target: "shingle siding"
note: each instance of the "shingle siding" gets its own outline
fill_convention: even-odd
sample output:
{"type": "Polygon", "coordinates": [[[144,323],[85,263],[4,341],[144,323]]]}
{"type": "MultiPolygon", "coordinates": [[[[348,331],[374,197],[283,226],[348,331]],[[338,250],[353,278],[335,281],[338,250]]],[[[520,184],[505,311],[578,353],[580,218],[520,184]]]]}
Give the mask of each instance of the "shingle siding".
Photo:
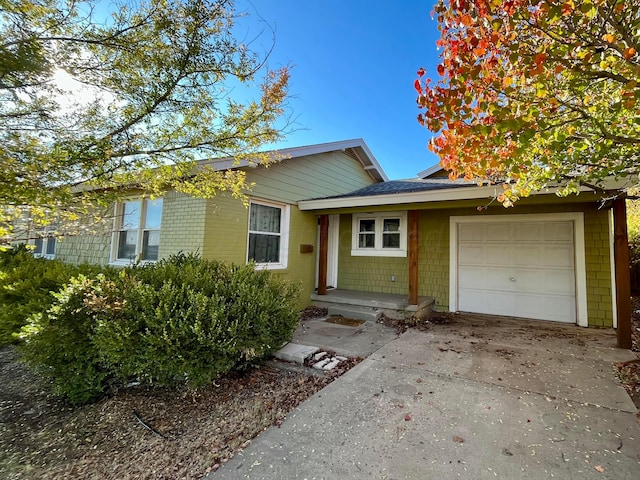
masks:
{"type": "MultiPolygon", "coordinates": [[[[609,327],[613,325],[609,232],[609,218],[607,210],[601,209],[595,204],[586,203],[539,205],[528,205],[523,202],[512,208],[490,208],[481,213],[475,208],[437,209],[421,210],[419,218],[419,295],[434,297],[437,310],[449,310],[450,254],[450,227],[449,220],[451,216],[530,214],[539,213],[584,212],[585,257],[588,319],[590,326],[609,327]]],[[[342,214],[340,222],[340,239],[338,288],[378,292],[408,294],[408,263],[406,258],[370,257],[351,257],[351,214],[342,214]],[[396,282],[389,281],[392,274],[397,276],[396,282]]]]}

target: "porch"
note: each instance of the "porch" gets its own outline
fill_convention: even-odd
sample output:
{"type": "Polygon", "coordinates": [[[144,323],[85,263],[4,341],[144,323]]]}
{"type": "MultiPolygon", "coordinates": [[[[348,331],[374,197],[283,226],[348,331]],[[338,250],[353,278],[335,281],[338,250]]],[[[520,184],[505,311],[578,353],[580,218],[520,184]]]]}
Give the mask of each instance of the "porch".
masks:
{"type": "Polygon", "coordinates": [[[404,295],[339,289],[330,289],[323,295],[316,293],[311,294],[311,300],[314,305],[327,308],[329,316],[339,316],[376,322],[382,314],[392,318],[405,318],[409,317],[424,318],[430,315],[435,300],[431,297],[419,297],[417,304],[409,304],[408,296],[404,295]]]}

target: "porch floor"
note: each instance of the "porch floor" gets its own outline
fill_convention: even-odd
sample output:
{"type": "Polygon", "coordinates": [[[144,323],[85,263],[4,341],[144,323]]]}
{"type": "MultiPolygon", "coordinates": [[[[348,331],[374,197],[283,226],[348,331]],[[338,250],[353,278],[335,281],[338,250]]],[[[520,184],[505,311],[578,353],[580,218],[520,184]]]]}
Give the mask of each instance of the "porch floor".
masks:
{"type": "MultiPolygon", "coordinates": [[[[420,297],[418,300],[418,305],[409,305],[408,299],[408,295],[360,291],[341,289],[333,289],[328,291],[326,295],[311,294],[310,299],[318,306],[328,307],[331,315],[331,308],[351,308],[355,309],[350,313],[354,313],[360,310],[365,309],[375,312],[384,312],[393,316],[398,315],[402,316],[406,313],[408,314],[421,316],[428,315],[435,300],[430,297],[420,297]]],[[[366,315],[356,318],[369,319],[366,315]]]]}

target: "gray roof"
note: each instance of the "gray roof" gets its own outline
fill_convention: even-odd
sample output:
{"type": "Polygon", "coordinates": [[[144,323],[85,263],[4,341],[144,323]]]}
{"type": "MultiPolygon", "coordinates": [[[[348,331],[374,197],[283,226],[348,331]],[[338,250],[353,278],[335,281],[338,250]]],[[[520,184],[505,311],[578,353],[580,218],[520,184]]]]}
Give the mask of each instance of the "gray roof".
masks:
{"type": "Polygon", "coordinates": [[[349,193],[323,198],[339,198],[360,197],[418,192],[467,187],[476,186],[476,183],[468,182],[461,180],[452,181],[447,178],[428,178],[430,179],[414,178],[416,179],[395,180],[376,183],[349,193]]]}

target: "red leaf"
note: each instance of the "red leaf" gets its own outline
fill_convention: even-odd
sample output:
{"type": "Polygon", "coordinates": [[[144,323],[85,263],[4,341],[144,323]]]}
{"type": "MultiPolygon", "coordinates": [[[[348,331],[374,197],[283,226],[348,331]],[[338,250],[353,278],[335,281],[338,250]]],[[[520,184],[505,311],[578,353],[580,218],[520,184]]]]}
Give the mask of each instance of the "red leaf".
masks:
{"type": "Polygon", "coordinates": [[[420,77],[422,77],[426,72],[424,68],[422,67],[417,71],[417,75],[420,77]]]}
{"type": "Polygon", "coordinates": [[[443,65],[441,64],[440,63],[437,67],[437,71],[440,76],[444,76],[445,74],[445,69],[443,65]]]}
{"type": "Polygon", "coordinates": [[[421,84],[419,79],[416,79],[414,83],[414,87],[417,92],[421,95],[422,95],[422,89],[421,84]]]}

